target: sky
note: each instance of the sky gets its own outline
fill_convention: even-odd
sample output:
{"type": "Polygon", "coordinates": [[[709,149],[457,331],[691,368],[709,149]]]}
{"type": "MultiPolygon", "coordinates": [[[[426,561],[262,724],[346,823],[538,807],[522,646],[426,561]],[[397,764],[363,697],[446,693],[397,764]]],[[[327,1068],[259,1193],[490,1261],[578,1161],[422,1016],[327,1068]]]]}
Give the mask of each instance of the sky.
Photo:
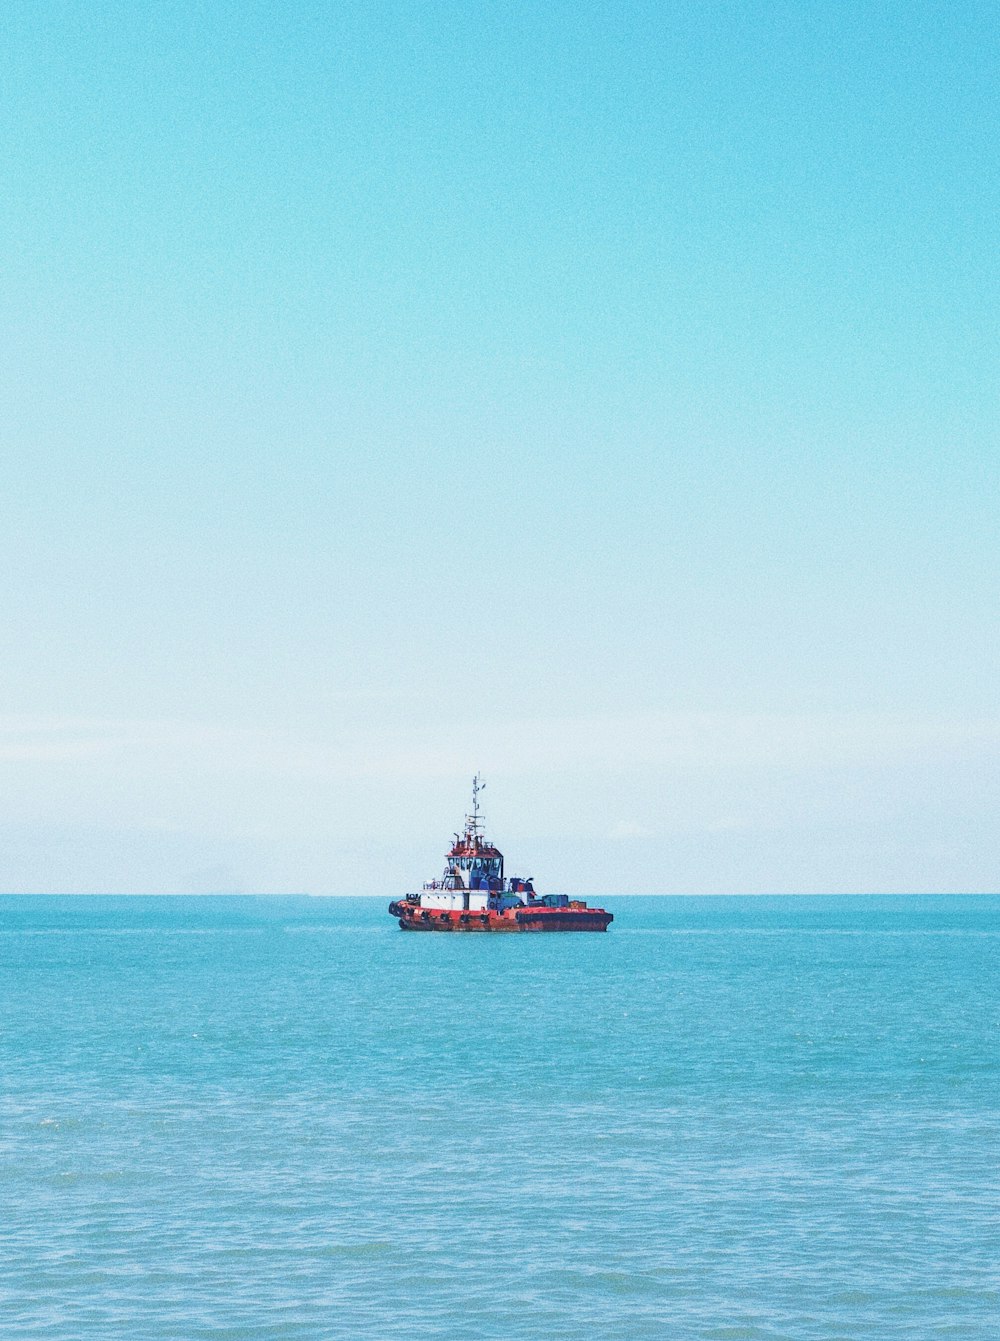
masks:
{"type": "Polygon", "coordinates": [[[25,891],[400,893],[437,874],[481,769],[488,829],[515,870],[549,893],[990,892],[998,889],[998,314],[1000,310],[1000,11],[967,0],[453,2],[441,0],[160,0],[149,5],[10,0],[0,39],[0,406],[0,890],[25,891]]]}

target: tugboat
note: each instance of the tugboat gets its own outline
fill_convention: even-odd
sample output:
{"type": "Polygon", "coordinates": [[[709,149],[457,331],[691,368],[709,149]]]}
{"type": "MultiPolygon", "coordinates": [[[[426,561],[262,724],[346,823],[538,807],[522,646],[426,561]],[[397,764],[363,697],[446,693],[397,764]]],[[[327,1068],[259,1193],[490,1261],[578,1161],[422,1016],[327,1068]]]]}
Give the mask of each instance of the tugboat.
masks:
{"type": "Polygon", "coordinates": [[[537,895],[531,878],[504,877],[504,855],[484,837],[478,797],[484,786],[478,774],[473,780],[473,804],[462,834],[455,834],[442,878],[426,882],[422,891],[391,902],[388,910],[403,930],[431,931],[508,932],[606,931],[614,915],[563,895],[537,895]]]}

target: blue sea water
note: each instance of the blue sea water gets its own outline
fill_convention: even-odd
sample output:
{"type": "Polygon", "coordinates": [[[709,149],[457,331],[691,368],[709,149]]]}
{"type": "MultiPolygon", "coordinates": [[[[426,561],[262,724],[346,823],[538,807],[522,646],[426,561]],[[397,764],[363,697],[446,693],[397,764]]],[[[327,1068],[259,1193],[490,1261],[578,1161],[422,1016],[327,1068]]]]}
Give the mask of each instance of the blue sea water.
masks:
{"type": "Polygon", "coordinates": [[[993,897],[611,899],[616,919],[607,936],[417,936],[399,932],[380,899],[0,898],[0,1332],[7,1341],[326,1339],[777,1341],[950,1338],[992,1341],[1000,1334],[1000,990],[1000,899],[993,897]]]}

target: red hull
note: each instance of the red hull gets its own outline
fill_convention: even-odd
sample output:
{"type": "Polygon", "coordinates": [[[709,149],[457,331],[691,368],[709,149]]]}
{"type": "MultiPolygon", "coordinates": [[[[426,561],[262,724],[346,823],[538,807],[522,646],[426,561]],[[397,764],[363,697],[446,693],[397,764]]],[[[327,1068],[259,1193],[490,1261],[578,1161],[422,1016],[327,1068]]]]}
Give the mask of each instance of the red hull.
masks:
{"type": "Polygon", "coordinates": [[[411,900],[402,900],[390,904],[389,912],[398,918],[400,928],[404,930],[447,932],[561,932],[574,931],[605,932],[614,916],[604,910],[577,903],[558,908],[525,906],[499,911],[469,911],[422,909],[411,900]]]}

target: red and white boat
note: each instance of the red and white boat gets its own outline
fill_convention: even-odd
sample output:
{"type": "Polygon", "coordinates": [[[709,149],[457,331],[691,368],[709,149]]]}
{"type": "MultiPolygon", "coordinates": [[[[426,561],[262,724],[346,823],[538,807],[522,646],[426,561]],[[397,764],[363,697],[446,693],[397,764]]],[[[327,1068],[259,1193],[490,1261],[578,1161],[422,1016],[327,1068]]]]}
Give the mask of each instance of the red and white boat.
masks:
{"type": "Polygon", "coordinates": [[[473,811],[465,817],[464,833],[455,835],[442,878],[426,882],[420,894],[410,894],[389,904],[389,912],[404,930],[462,932],[513,932],[606,931],[614,915],[563,895],[537,896],[531,878],[505,877],[503,854],[483,836],[478,797],[483,786],[478,775],[473,780],[473,811]]]}

